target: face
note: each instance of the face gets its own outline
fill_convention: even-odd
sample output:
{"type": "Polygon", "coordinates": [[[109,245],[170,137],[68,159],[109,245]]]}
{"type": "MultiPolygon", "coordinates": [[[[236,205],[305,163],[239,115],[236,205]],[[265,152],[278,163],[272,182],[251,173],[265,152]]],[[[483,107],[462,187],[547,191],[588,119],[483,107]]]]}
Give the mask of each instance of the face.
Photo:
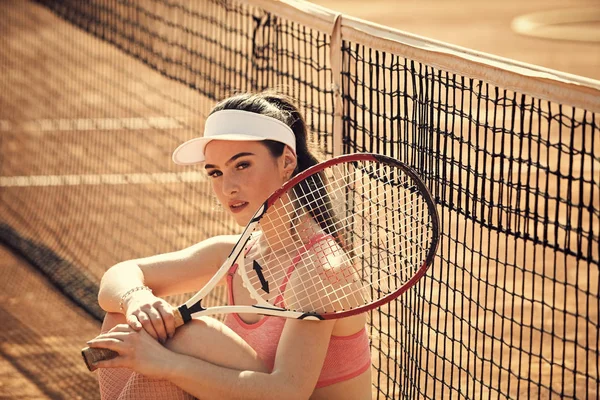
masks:
{"type": "Polygon", "coordinates": [[[227,141],[213,140],[205,147],[205,169],[211,181],[213,190],[223,208],[232,214],[236,222],[242,226],[247,225],[251,218],[262,203],[292,175],[296,165],[296,160],[292,151],[286,147],[283,155],[277,158],[273,157],[267,147],[259,141],[227,141]]]}

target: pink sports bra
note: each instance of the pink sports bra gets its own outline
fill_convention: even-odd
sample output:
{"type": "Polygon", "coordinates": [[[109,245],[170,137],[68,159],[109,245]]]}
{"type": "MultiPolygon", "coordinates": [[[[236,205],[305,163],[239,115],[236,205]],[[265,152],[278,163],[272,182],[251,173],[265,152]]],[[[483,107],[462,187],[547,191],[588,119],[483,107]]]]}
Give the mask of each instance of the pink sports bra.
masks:
{"type": "MultiPolygon", "coordinates": [[[[361,374],[370,368],[371,364],[370,345],[366,330],[363,329],[350,336],[331,336],[328,349],[320,375],[315,388],[320,388],[353,378],[361,374]]],[[[238,314],[228,314],[224,322],[231,329],[235,332],[251,346],[268,368],[272,370],[275,360],[278,345],[286,320],[280,317],[266,316],[256,323],[250,324],[243,321],[238,314]]],[[[230,305],[234,305],[233,290],[233,277],[239,265],[234,264],[227,275],[228,296],[230,305]]],[[[304,251],[308,250],[316,243],[327,236],[323,236],[310,241],[304,251]]],[[[300,254],[294,258],[288,273],[288,277],[300,258],[300,254]]],[[[283,284],[287,284],[287,278],[283,284]]]]}

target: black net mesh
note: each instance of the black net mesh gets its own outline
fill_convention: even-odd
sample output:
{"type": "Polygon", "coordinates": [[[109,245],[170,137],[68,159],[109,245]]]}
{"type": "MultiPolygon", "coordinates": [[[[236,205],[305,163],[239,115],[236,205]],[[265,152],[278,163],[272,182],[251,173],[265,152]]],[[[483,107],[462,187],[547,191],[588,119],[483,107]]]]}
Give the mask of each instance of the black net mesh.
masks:
{"type": "MultiPolygon", "coordinates": [[[[184,140],[201,135],[204,119],[215,101],[235,92],[276,88],[297,98],[308,123],[312,141],[324,158],[333,155],[334,104],[329,35],[244,4],[231,1],[185,1],[47,0],[35,2],[11,0],[0,2],[0,242],[4,245],[0,275],[2,376],[15,383],[0,386],[0,397],[98,398],[96,379],[86,371],[77,351],[97,332],[103,314],[96,303],[99,279],[107,268],[120,261],[184,248],[205,238],[239,229],[218,207],[208,184],[195,169],[173,166],[170,152],[184,140]]],[[[342,45],[343,152],[371,151],[394,156],[418,170],[438,202],[443,234],[436,262],[417,287],[371,315],[374,398],[596,398],[600,385],[599,356],[600,176],[599,122],[594,112],[542,100],[345,40],[342,45]]]]}
{"type": "MultiPolygon", "coordinates": [[[[371,324],[382,339],[377,350],[399,362],[381,369],[377,388],[387,388],[401,382],[398,393],[407,398],[543,398],[557,396],[572,398],[595,398],[598,388],[598,304],[600,204],[599,122],[593,112],[544,101],[415,62],[401,56],[375,51],[358,44],[345,42],[344,47],[344,122],[345,152],[370,151],[393,155],[419,170],[439,204],[443,235],[436,265],[416,290],[398,300],[392,322],[397,329],[371,324]]],[[[377,311],[382,322],[390,318],[387,308],[377,311]]]]}

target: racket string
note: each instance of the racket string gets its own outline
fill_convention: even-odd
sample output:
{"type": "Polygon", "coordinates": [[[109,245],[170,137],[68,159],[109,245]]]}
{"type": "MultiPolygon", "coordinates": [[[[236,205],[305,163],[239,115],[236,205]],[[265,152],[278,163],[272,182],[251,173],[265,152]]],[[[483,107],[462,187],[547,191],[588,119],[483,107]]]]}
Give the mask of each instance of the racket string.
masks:
{"type": "MultiPolygon", "coordinates": [[[[282,216],[281,221],[289,221],[289,216],[293,214],[298,214],[295,206],[292,211],[288,212],[282,216]]],[[[381,207],[381,202],[375,202],[371,201],[371,196],[362,195],[361,197],[374,204],[374,206],[381,207]]],[[[312,201],[307,203],[307,207],[322,201],[322,198],[316,198],[312,201]]],[[[402,209],[397,208],[391,209],[393,208],[385,207],[390,211],[397,212],[402,209]]],[[[305,195],[297,199],[307,199],[309,194],[303,194],[305,195]]],[[[275,227],[276,229],[280,229],[284,227],[284,224],[275,227]]],[[[412,215],[409,213],[403,213],[403,214],[412,218],[412,215]]],[[[415,203],[412,201],[408,201],[408,203],[415,203]]],[[[412,184],[411,188],[415,186],[412,184]]],[[[351,217],[356,215],[354,213],[351,217]]],[[[373,193],[373,190],[369,191],[373,193]]],[[[338,189],[336,192],[341,190],[338,189]]],[[[329,224],[332,226],[334,224],[329,224]]],[[[284,204],[284,206],[286,205],[288,204],[284,204]]],[[[412,190],[411,193],[412,195],[412,190]]],[[[419,222],[421,221],[416,221],[419,222]]]]}
{"type": "MultiPolygon", "coordinates": [[[[420,266],[428,247],[423,245],[431,238],[430,221],[424,222],[429,215],[427,206],[410,178],[400,170],[395,173],[389,168],[384,174],[395,176],[395,180],[375,175],[375,167],[366,173],[367,168],[355,169],[353,173],[332,170],[333,180],[324,183],[321,175],[313,175],[314,181],[296,185],[292,195],[287,194],[282,197],[281,204],[272,209],[284,212],[280,215],[270,215],[268,227],[263,233],[271,238],[276,237],[284,251],[271,253],[268,260],[270,265],[274,253],[276,264],[292,264],[294,253],[301,252],[305,245],[297,246],[281,245],[290,237],[279,233],[288,231],[292,221],[300,221],[304,215],[318,219],[326,225],[319,224],[319,228],[326,232],[330,230],[332,234],[349,243],[353,254],[342,268],[338,265],[323,266],[323,255],[312,253],[304,256],[302,261],[313,268],[296,268],[294,272],[294,285],[288,285],[285,295],[288,307],[310,303],[315,291],[328,291],[333,302],[340,302],[351,297],[356,306],[369,302],[371,298],[365,299],[365,285],[379,291],[383,288],[389,293],[414,273],[420,266]],[[333,209],[334,200],[339,203],[341,198],[347,205],[350,198],[352,209],[338,207],[341,212],[333,209]],[[329,215],[311,215],[311,210],[323,213],[322,204],[332,206],[324,211],[329,215]],[[334,287],[332,280],[339,282],[354,277],[350,282],[334,287]],[[314,274],[315,265],[322,270],[321,274],[314,274]],[[362,242],[361,246],[353,246],[357,241],[362,242]],[[330,189],[319,191],[318,187],[330,189]],[[365,284],[356,285],[359,281],[365,284]],[[345,214],[344,218],[337,218],[345,214]],[[348,179],[351,174],[354,178],[348,179]]],[[[285,280],[286,268],[267,268],[270,280],[277,282],[285,280]]],[[[332,240],[328,252],[333,254],[342,249],[332,240]]],[[[254,287],[261,282],[254,276],[250,279],[254,287]]],[[[330,306],[321,301],[322,309],[330,306]]],[[[278,298],[274,294],[268,297],[272,300],[278,298]]],[[[311,236],[306,232],[301,232],[306,236],[311,236]]]]}
{"type": "MultiPolygon", "coordinates": [[[[431,223],[423,223],[423,221],[412,217],[411,213],[401,213],[408,216],[412,219],[419,225],[425,225],[425,229],[431,223]]],[[[276,232],[280,230],[285,227],[285,224],[277,225],[264,232],[270,233],[271,231],[276,232]]],[[[338,224],[341,222],[349,221],[353,218],[356,218],[356,214],[352,214],[342,220],[335,220],[338,224]]],[[[370,211],[371,213],[372,209],[362,209],[361,211],[367,215],[371,216],[370,211]]],[[[380,204],[372,202],[372,208],[375,208],[380,204]]],[[[419,205],[417,205],[410,209],[418,208],[419,205]]],[[[347,230],[349,224],[344,226],[347,230]]],[[[389,230],[387,231],[391,233],[393,231],[389,230]]],[[[428,216],[428,214],[425,215],[428,216]]]]}
{"type": "MultiPolygon", "coordinates": [[[[391,277],[397,280],[397,286],[388,286],[386,293],[389,293],[395,290],[400,284],[405,283],[408,279],[404,277],[410,277],[416,268],[417,263],[405,259],[395,260],[394,264],[388,261],[387,265],[406,264],[405,268],[396,269],[382,276],[376,281],[370,280],[367,285],[379,290],[381,286],[380,282],[391,277]]],[[[347,293],[345,289],[351,287],[354,282],[351,282],[337,289],[332,289],[332,293],[342,292],[342,295],[335,296],[336,300],[346,299],[352,295],[357,293],[362,295],[362,287],[353,292],[347,293]]],[[[292,296],[297,297],[297,303],[301,304],[307,300],[310,293],[308,290],[304,290],[305,297],[299,297],[300,292],[292,296]]],[[[373,262],[367,264],[371,265],[379,261],[387,259],[389,255],[383,256],[379,253],[379,257],[373,262]]],[[[301,275],[298,279],[302,282],[307,278],[311,278],[311,273],[308,271],[304,274],[308,276],[301,275]]],[[[361,302],[356,302],[356,306],[366,303],[363,301],[361,302]]],[[[381,267],[377,269],[381,272],[381,267]]],[[[362,296],[361,299],[365,300],[362,296]]],[[[370,298],[367,302],[371,301],[370,298]]],[[[357,265],[353,263],[352,265],[357,265]]]]}
{"type": "MultiPolygon", "coordinates": [[[[390,269],[388,273],[383,276],[377,281],[372,280],[368,282],[369,286],[377,288],[381,287],[380,282],[392,276],[396,279],[400,276],[398,283],[403,283],[407,281],[406,277],[411,276],[417,264],[413,261],[396,254],[391,255],[395,258],[394,262],[388,261],[390,259],[390,251],[379,251],[375,256],[371,255],[368,258],[375,260],[368,263],[368,265],[385,262],[386,265],[405,265],[405,268],[395,269],[390,269]]],[[[296,299],[295,303],[301,304],[307,300],[310,293],[310,288],[304,287],[303,292],[307,295],[301,298],[298,289],[291,297],[296,299]]],[[[353,282],[348,285],[343,286],[338,289],[332,289],[333,293],[342,292],[342,295],[336,295],[335,298],[340,299],[346,299],[354,293],[346,293],[345,289],[349,287],[353,282]]],[[[308,271],[304,274],[299,276],[300,282],[305,282],[309,279],[314,282],[314,275],[308,271]]],[[[326,288],[323,282],[331,279],[323,279],[320,281],[316,281],[321,283],[321,290],[326,288]]],[[[416,259],[418,255],[416,252],[411,257],[416,259]]],[[[393,291],[394,287],[388,287],[388,292],[393,291]]],[[[365,261],[367,257],[361,256],[361,261],[365,261]]],[[[318,258],[318,255],[311,255],[310,258],[318,258]]],[[[353,259],[350,265],[355,266],[356,264],[353,259]]],[[[357,290],[356,292],[362,295],[362,290],[357,290]]],[[[339,272],[333,276],[343,274],[339,272]]],[[[348,274],[343,276],[348,279],[348,274]]],[[[346,271],[350,268],[345,268],[346,271]]]]}
{"type": "MultiPolygon", "coordinates": [[[[420,251],[426,251],[426,248],[420,245],[419,241],[414,241],[412,233],[421,231],[426,230],[430,222],[426,223],[426,224],[422,222],[418,224],[410,224],[415,227],[409,231],[406,231],[402,236],[410,242],[414,242],[414,245],[418,247],[420,251]]],[[[395,232],[389,229],[384,229],[388,235],[389,241],[394,241],[391,235],[395,232]]],[[[343,220],[337,222],[342,222],[349,221],[357,216],[352,215],[343,220]]],[[[372,209],[368,209],[364,211],[369,215],[373,215],[371,213],[372,209]]],[[[346,230],[350,224],[345,225],[346,230]]],[[[364,236],[363,240],[367,238],[364,236]]],[[[368,239],[372,241],[372,238],[368,239]]],[[[295,251],[298,248],[294,248],[295,251]]],[[[409,224],[404,224],[405,226],[409,224]]],[[[418,207],[413,208],[419,208],[418,207]]]]}
{"type": "MultiPolygon", "coordinates": [[[[391,275],[401,275],[400,282],[407,282],[402,276],[411,276],[414,269],[418,267],[418,263],[414,262],[413,259],[421,260],[420,254],[425,251],[420,245],[418,247],[420,251],[408,251],[409,257],[405,256],[406,252],[401,252],[394,248],[389,250],[381,249],[373,254],[367,254],[366,256],[364,251],[357,251],[358,255],[349,261],[350,265],[355,266],[357,263],[371,265],[375,263],[379,264],[383,263],[389,266],[405,265],[405,268],[387,268],[387,273],[379,279],[379,282],[391,275]],[[389,260],[394,257],[393,261],[389,260]]],[[[303,282],[312,275],[309,271],[300,277],[300,281],[303,282]]],[[[346,285],[338,289],[333,289],[334,293],[340,291],[345,292],[346,285]]],[[[368,285],[375,287],[379,287],[381,285],[374,285],[375,282],[371,280],[368,285]]],[[[351,294],[345,294],[337,298],[346,298],[351,294]]],[[[377,271],[386,270],[380,266],[377,271]]],[[[318,258],[318,255],[312,255],[311,258],[318,258]]],[[[279,280],[278,276],[274,276],[275,281],[279,280]]],[[[362,247],[369,247],[366,244],[362,247]]],[[[336,275],[344,274],[339,272],[336,275]]],[[[299,302],[305,299],[300,298],[299,302]]],[[[310,290],[305,290],[307,294],[310,290]]],[[[347,271],[348,267],[343,270],[347,271]]],[[[317,265],[320,263],[317,261],[317,265]]]]}

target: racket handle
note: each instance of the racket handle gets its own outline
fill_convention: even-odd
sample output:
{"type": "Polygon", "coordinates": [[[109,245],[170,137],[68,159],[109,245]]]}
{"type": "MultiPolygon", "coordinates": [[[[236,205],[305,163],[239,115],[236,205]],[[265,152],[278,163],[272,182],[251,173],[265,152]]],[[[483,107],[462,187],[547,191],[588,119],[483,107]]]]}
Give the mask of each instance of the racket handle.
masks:
{"type": "Polygon", "coordinates": [[[87,367],[89,371],[94,371],[98,368],[95,365],[96,362],[101,361],[112,359],[118,356],[119,354],[112,350],[101,348],[94,348],[86,347],[81,350],[82,356],[87,367]]]}
{"type": "MultiPolygon", "coordinates": [[[[81,353],[85,363],[88,369],[93,372],[98,368],[95,364],[96,362],[113,359],[119,355],[118,353],[112,350],[107,349],[103,348],[96,348],[86,347],[82,349],[81,353]]],[[[175,328],[181,327],[184,323],[183,317],[178,309],[174,309],[173,311],[175,322],[175,328]]]]}

